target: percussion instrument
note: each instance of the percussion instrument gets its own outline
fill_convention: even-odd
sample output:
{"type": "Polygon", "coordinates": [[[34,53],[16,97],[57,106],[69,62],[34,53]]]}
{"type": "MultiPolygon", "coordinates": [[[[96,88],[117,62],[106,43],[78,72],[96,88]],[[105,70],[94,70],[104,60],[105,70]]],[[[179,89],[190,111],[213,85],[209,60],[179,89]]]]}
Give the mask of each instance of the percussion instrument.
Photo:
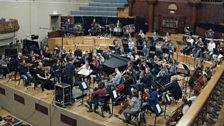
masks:
{"type": "Polygon", "coordinates": [[[124,33],[127,34],[134,32],[135,32],[135,25],[133,24],[129,24],[131,25],[127,25],[122,28],[124,33]]]}
{"type": "Polygon", "coordinates": [[[74,26],[74,32],[79,34],[83,32],[83,28],[82,24],[78,23],[77,22],[74,26]]]}

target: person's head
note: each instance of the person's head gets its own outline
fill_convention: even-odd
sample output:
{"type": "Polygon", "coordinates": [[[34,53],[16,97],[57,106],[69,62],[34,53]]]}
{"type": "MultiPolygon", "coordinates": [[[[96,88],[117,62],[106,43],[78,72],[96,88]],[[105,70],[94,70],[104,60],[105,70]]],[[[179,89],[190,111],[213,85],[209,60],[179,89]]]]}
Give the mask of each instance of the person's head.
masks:
{"type": "Polygon", "coordinates": [[[145,88],[144,91],[146,93],[150,93],[150,90],[147,88],[145,88]]]}
{"type": "Polygon", "coordinates": [[[153,85],[152,91],[153,89],[154,91],[157,90],[158,86],[157,88],[157,85],[153,85]]]}
{"type": "Polygon", "coordinates": [[[100,90],[101,89],[105,87],[105,83],[104,82],[100,82],[99,85],[100,90]]]}
{"type": "Polygon", "coordinates": [[[38,68],[44,67],[43,66],[42,62],[39,62],[38,64],[38,68]]]}
{"type": "Polygon", "coordinates": [[[137,89],[133,89],[132,92],[133,97],[138,97],[138,90],[137,89]]]}

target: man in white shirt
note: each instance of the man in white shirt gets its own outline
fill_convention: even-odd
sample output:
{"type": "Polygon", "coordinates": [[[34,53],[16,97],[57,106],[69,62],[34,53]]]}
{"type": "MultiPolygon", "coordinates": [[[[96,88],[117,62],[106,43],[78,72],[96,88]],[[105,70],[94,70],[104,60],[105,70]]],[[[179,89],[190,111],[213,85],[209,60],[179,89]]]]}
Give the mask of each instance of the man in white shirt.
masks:
{"type": "Polygon", "coordinates": [[[138,34],[141,38],[142,39],[146,38],[145,37],[145,35],[142,29],[138,32],[140,33],[138,34]]]}
{"type": "Polygon", "coordinates": [[[216,47],[216,45],[212,39],[208,44],[208,48],[207,46],[209,53],[210,55],[212,53],[213,55],[213,52],[216,47]]]}
{"type": "Polygon", "coordinates": [[[134,54],[135,44],[133,40],[129,39],[128,42],[128,46],[131,53],[134,54]]]}

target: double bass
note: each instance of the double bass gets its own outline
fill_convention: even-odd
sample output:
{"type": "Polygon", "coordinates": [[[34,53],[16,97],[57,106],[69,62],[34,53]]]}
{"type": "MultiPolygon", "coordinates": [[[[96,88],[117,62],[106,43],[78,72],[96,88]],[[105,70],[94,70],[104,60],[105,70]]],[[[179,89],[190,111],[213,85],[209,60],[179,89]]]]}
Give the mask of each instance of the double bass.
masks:
{"type": "Polygon", "coordinates": [[[203,75],[195,81],[196,86],[195,84],[194,92],[200,92],[203,87],[207,81],[208,80],[206,76],[207,75],[203,75]]]}
{"type": "Polygon", "coordinates": [[[196,84],[197,83],[195,83],[197,79],[201,77],[202,73],[202,70],[198,67],[197,67],[192,75],[189,80],[189,85],[191,89],[195,89],[194,88],[196,84]]]}

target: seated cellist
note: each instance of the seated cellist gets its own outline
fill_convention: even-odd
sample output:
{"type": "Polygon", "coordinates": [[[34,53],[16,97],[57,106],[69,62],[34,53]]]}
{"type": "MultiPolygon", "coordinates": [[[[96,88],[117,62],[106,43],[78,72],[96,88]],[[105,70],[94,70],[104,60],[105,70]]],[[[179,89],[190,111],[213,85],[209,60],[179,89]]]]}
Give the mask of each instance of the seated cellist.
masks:
{"type": "Polygon", "coordinates": [[[98,86],[98,88],[96,88],[94,92],[92,94],[89,100],[88,101],[89,108],[88,112],[90,112],[95,111],[93,112],[97,113],[96,110],[97,109],[99,100],[105,96],[106,96],[106,90],[104,82],[100,82],[98,86]],[[94,104],[94,108],[92,111],[92,104],[94,104]]]}
{"type": "Polygon", "coordinates": [[[129,107],[123,112],[125,118],[124,122],[128,123],[129,122],[131,121],[131,116],[135,115],[140,109],[140,100],[138,98],[138,92],[135,88],[132,92],[132,96],[131,100],[128,96],[129,107]]]}

